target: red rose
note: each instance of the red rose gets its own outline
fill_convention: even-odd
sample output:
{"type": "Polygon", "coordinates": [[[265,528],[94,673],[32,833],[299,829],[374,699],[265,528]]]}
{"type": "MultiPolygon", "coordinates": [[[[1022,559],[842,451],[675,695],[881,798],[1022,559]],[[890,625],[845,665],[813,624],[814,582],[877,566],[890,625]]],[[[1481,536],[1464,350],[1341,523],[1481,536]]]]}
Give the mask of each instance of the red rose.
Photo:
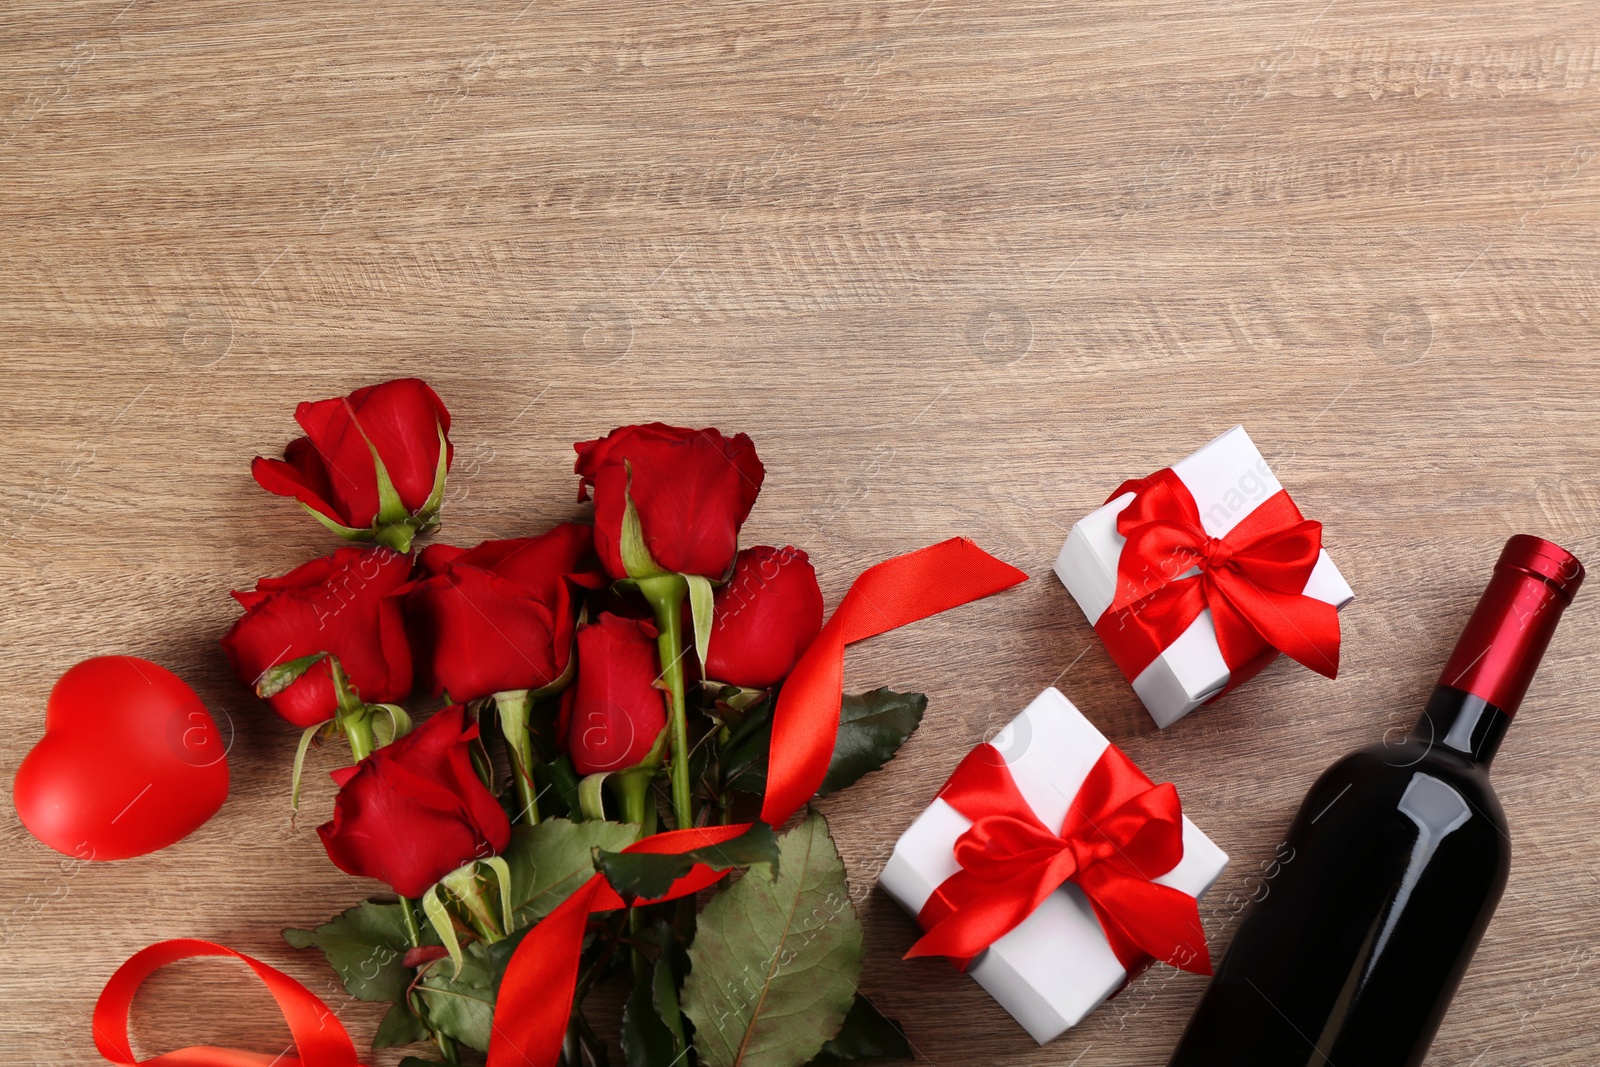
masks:
{"type": "Polygon", "coordinates": [[[651,624],[606,613],[594,624],[580,627],[577,637],[579,663],[574,695],[564,716],[568,753],[580,775],[623,770],[638,764],[649,752],[668,720],[664,690],[656,687],[659,671],[656,656],[656,630],[651,624]]]}
{"type": "Polygon", "coordinates": [[[351,539],[377,540],[400,551],[408,550],[412,536],[435,523],[452,452],[448,439],[450,414],[433,390],[421,379],[405,378],[358,389],[348,396],[298,404],[295,417],[307,434],[289,443],[282,460],[256,457],[251,468],[257,482],[271,493],[294,497],[327,527],[351,539]],[[379,491],[386,479],[397,498],[384,502],[379,491]]]}
{"type": "Polygon", "coordinates": [[[406,613],[419,670],[435,695],[447,691],[453,701],[465,702],[506,690],[540,689],[562,678],[570,660],[578,603],[572,587],[598,588],[605,583],[593,551],[590,527],[565,523],[538,537],[485,542],[469,550],[435,544],[422,551],[419,562],[424,575],[406,590],[406,613]]]}
{"type": "MultiPolygon", "coordinates": [[[[235,591],[232,595],[248,610],[220,641],[239,680],[253,687],[267,669],[317,652],[335,655],[352,685],[366,703],[400,702],[412,691],[412,661],[399,604],[388,596],[409,581],[411,558],[381,546],[370,548],[350,546],[305,564],[281,577],[259,579],[255,591],[235,591]]],[[[323,660],[269,700],[274,709],[294,725],[307,727],[334,717],[337,701],[328,663],[323,660]]]]}
{"type": "Polygon", "coordinates": [[[356,765],[332,773],[339,788],[332,819],[317,831],[333,864],[349,874],[382,879],[404,897],[418,898],[445,875],[472,860],[497,854],[509,844],[510,824],[505,811],[474,770],[469,742],[478,736],[478,724],[467,720],[463,706],[455,705],[440,711],[407,736],[379,749],[356,765]]]}
{"type": "Polygon", "coordinates": [[[729,684],[758,689],[770,688],[785,677],[822,628],[823,601],[814,570],[805,552],[791,547],[779,549],[760,545],[738,553],[732,578],[715,592],[713,624],[705,668],[706,677],[729,684]]]}
{"type": "Polygon", "coordinates": [[[579,500],[587,499],[591,488],[595,503],[595,543],[600,556],[613,579],[648,574],[650,561],[667,571],[722,579],[734,559],[739,529],[751,510],[764,477],[764,469],[748,436],[740,434],[728,439],[715,429],[691,430],[654,424],[618,428],[604,439],[576,444],[576,471],[581,477],[579,500]],[[624,558],[623,526],[627,500],[632,501],[650,559],[624,558]]]}

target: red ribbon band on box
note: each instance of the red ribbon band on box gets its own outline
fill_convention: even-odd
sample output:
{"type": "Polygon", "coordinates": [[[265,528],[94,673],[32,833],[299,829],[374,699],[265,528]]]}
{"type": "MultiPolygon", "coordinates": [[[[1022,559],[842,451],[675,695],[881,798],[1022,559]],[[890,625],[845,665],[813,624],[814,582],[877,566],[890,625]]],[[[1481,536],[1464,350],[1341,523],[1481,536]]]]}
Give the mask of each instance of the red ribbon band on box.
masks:
{"type": "Polygon", "coordinates": [[[1127,539],[1119,559],[1115,597],[1094,627],[1116,664],[1131,682],[1193,623],[1204,609],[1210,608],[1221,655],[1231,674],[1224,694],[1255,675],[1281,652],[1328,678],[1337,676],[1340,638],[1337,608],[1302,593],[1321,551],[1321,523],[1305,519],[1284,489],[1262,502],[1221,539],[1207,535],[1191,491],[1169,467],[1144,478],[1125,482],[1108,498],[1108,502],[1130,491],[1137,494],[1117,518],[1118,531],[1127,539]]]}
{"type": "MultiPolygon", "coordinates": [[[[965,538],[956,538],[879,563],[862,573],[789,675],[774,711],[768,782],[760,820],[777,828],[813,796],[826,774],[834,750],[841,707],[844,651],[847,645],[1001,591],[1027,579],[1023,572],[993,557],[965,538]]],[[[487,1067],[556,1067],[575,987],[582,942],[589,914],[625,907],[625,903],[598,872],[526,934],[508,964],[499,988],[487,1067]]],[[[204,941],[163,942],[136,955],[112,977],[96,1010],[96,1038],[103,1054],[119,1065],[135,1065],[126,1043],[126,1013],[134,991],[150,971],[183,954],[226,954],[246,960],[269,984],[299,1041],[308,1012],[328,1020],[343,1043],[300,1045],[304,1067],[350,1067],[357,1061],[348,1037],[321,1001],[287,976],[228,949],[204,941]],[[102,1012],[111,1031],[120,1019],[120,1045],[100,1041],[102,1012]],[[204,946],[204,950],[170,955],[172,946],[204,946]],[[159,952],[167,957],[152,965],[145,954],[159,952]]],[[[677,854],[729,840],[747,831],[752,824],[669,831],[643,839],[624,851],[677,854]]],[[[162,1067],[260,1067],[271,1058],[228,1050],[190,1049],[145,1063],[162,1067]],[[171,1059],[195,1054],[216,1058],[171,1059]]],[[[708,887],[725,875],[700,863],[657,900],[674,900],[708,887]]]]}
{"type": "Polygon", "coordinates": [[[939,795],[973,824],[955,841],[955,856],[962,869],[939,885],[916,917],[926,932],[906,956],[944,955],[958,960],[960,966],[1023,923],[1051,893],[1068,881],[1075,883],[1089,901],[1115,956],[1131,976],[1153,958],[1195,973],[1211,975],[1211,964],[1195,897],[1152,881],[1176,867],[1183,855],[1181,804],[1174,785],[1154,785],[1118,747],[1108,744],[1072,800],[1059,833],[1043,824],[1022,796],[1000,752],[986,743],[968,753],[939,795]]]}

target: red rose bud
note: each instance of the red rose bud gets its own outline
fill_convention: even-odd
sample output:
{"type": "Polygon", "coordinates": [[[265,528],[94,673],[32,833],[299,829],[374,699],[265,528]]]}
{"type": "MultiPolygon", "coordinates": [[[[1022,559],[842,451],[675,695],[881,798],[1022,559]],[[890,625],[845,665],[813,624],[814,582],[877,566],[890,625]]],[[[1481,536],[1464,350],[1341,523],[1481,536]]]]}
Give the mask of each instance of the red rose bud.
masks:
{"type": "Polygon", "coordinates": [[[332,775],[339,788],[332,819],[317,830],[332,863],[348,874],[381,879],[405,897],[419,897],[441,878],[466,863],[500,853],[510,841],[510,822],[502,807],[474,770],[469,743],[478,736],[478,724],[468,721],[463,707],[455,705],[438,712],[413,732],[378,750],[354,767],[343,768],[332,775]]]}
{"type": "Polygon", "coordinates": [[[577,637],[579,664],[571,707],[565,713],[568,752],[579,774],[626,770],[646,758],[668,721],[665,693],[655,685],[659,672],[656,655],[656,630],[650,623],[602,613],[597,623],[580,627],[577,637]]]}
{"type": "Polygon", "coordinates": [[[421,577],[405,590],[406,615],[419,670],[434,696],[447,691],[453,701],[465,702],[503,691],[544,688],[558,682],[568,670],[579,602],[573,587],[598,588],[606,583],[593,551],[590,527],[565,523],[539,537],[485,542],[467,551],[447,545],[430,545],[420,556],[421,577]]]}
{"type": "Polygon", "coordinates": [[[595,547],[612,578],[639,577],[663,571],[722,579],[734,559],[739,529],[751,510],[764,478],[764,468],[748,436],[740,434],[728,439],[715,429],[692,430],[654,424],[618,428],[604,439],[576,444],[576,471],[581,478],[579,499],[595,498],[595,547]],[[637,536],[625,536],[630,502],[638,527],[637,536]]]}
{"type": "MultiPolygon", "coordinates": [[[[410,579],[411,558],[384,547],[363,548],[352,546],[307,563],[281,577],[259,579],[254,591],[235,591],[232,595],[248,610],[220,641],[237,677],[258,690],[266,673],[306,656],[324,652],[337,658],[351,685],[365,702],[396,703],[409,695],[412,685],[412,660],[399,603],[389,597],[410,579]]],[[[308,727],[334,717],[338,701],[327,660],[312,664],[303,674],[268,698],[274,710],[296,726],[308,727]]]]}
{"type": "Polygon", "coordinates": [[[715,591],[713,623],[705,669],[706,676],[720,682],[752,689],[770,688],[785,677],[821,629],[824,609],[820,587],[806,553],[791,546],[780,549],[760,545],[739,552],[731,579],[715,591]]]}
{"type": "Polygon", "coordinates": [[[251,468],[257,482],[271,493],[293,497],[330,530],[352,540],[376,540],[401,552],[408,551],[413,536],[436,523],[453,450],[448,439],[450,415],[437,394],[421,379],[405,378],[359,389],[347,396],[299,404],[294,417],[307,434],[287,445],[283,460],[256,457],[251,468]]]}

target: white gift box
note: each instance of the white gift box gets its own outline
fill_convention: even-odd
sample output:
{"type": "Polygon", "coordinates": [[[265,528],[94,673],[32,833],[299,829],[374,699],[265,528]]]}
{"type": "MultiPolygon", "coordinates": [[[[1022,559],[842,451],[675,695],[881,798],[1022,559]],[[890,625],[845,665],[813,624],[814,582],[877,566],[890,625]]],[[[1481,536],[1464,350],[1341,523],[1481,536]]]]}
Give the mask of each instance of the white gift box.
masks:
{"type": "MultiPolygon", "coordinates": [[[[1193,496],[1207,535],[1222,538],[1258,506],[1283,488],[1242,426],[1235,426],[1171,467],[1193,496]]],[[[1131,682],[1158,727],[1167,727],[1224,689],[1231,677],[1219,648],[1209,607],[1131,682]]],[[[1117,516],[1135,498],[1132,492],[1121,494],[1074,525],[1054,564],[1055,571],[1091,623],[1095,624],[1114,600],[1119,560],[1126,540],[1117,530],[1117,516]]],[[[1353,592],[1324,549],[1311,573],[1302,594],[1342,608],[1353,599],[1353,592]]]]}
{"type": "MultiPolygon", "coordinates": [[[[1070,881],[1049,895],[1032,915],[974,959],[966,971],[1042,1045],[1062,1033],[1118,990],[1129,977],[1112,949],[1085,895],[1070,881]]],[[[1060,828],[1072,799],[1110,742],[1056,688],[1048,688],[989,742],[1000,752],[1022,796],[1045,827],[1060,828]]],[[[939,885],[960,869],[953,852],[957,839],[972,823],[943,799],[936,798],[899,839],[878,881],[889,895],[915,917],[939,885]]],[[[1213,883],[1227,864],[1227,856],[1185,816],[1183,820],[1183,856],[1176,868],[1152,880],[1199,898],[1213,883]]]]}

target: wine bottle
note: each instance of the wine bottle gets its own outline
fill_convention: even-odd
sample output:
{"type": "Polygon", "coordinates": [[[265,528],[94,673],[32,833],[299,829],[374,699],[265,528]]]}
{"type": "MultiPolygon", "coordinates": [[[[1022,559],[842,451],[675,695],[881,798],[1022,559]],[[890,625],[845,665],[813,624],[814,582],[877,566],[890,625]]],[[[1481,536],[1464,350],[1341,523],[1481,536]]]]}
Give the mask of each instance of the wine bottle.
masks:
{"type": "Polygon", "coordinates": [[[1486,588],[1417,723],[1407,735],[1353,752],[1330,767],[1311,788],[1278,851],[1273,873],[1247,911],[1171,1060],[1170,1067],[1413,1067],[1421,1063],[1508,880],[1511,845],[1502,808],[1489,781],[1488,769],[1563,612],[1584,577],[1583,567],[1572,554],[1546,540],[1520,534],[1508,540],[1486,588]]]}

